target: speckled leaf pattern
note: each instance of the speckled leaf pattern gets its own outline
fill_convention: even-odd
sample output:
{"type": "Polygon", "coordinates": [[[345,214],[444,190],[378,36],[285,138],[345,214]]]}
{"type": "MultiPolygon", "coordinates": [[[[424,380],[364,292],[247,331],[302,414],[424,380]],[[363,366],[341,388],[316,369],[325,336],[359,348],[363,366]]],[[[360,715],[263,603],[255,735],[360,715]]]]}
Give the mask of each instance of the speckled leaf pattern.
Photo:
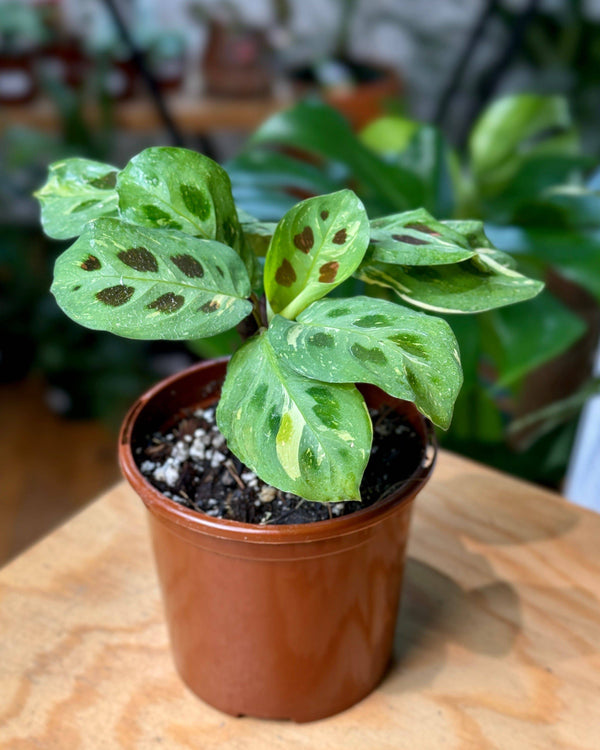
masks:
{"type": "Polygon", "coordinates": [[[315,302],[300,314],[296,323],[275,315],[267,333],[277,355],[299,374],[333,383],[348,382],[372,383],[395,397],[414,402],[419,410],[439,426],[445,428],[449,427],[454,403],[463,382],[457,342],[448,324],[444,320],[386,301],[360,296],[350,299],[329,299],[315,302]]]}
{"type": "Polygon", "coordinates": [[[187,339],[211,336],[234,326],[251,312],[251,304],[246,298],[250,293],[250,283],[243,263],[231,248],[215,241],[193,238],[175,230],[143,228],[110,218],[97,220],[88,225],[79,239],[57,259],[52,290],[59,304],[69,317],[90,328],[109,331],[129,338],[150,339],[187,339]]]}
{"type": "Polygon", "coordinates": [[[474,253],[464,235],[444,223],[436,221],[424,208],[388,216],[371,221],[371,250],[373,260],[377,262],[421,266],[445,264],[462,261],[472,257],[474,253]]]}
{"type": "Polygon", "coordinates": [[[329,384],[306,378],[289,369],[274,350],[267,335],[263,333],[247,342],[233,357],[229,365],[217,412],[217,423],[231,450],[266,482],[284,491],[292,492],[310,501],[331,502],[360,499],[360,482],[369,457],[372,438],[372,425],[363,397],[353,384],[329,384]]]}
{"type": "Polygon", "coordinates": [[[250,276],[253,272],[253,256],[243,237],[232,196],[230,180],[224,169],[204,155],[187,149],[171,147],[151,147],[143,151],[132,159],[119,175],[117,185],[120,213],[125,220],[142,226],[175,229],[197,237],[216,240],[232,247],[243,259],[250,276]]]}
{"type": "Polygon", "coordinates": [[[364,207],[355,194],[348,189],[305,200],[286,213],[277,226],[267,254],[264,274],[265,290],[271,311],[292,319],[312,302],[324,296],[351,275],[363,258],[369,242],[369,223],[364,207]]]}
{"type": "Polygon", "coordinates": [[[110,165],[82,158],[71,158],[56,162],[50,166],[48,180],[35,194],[41,205],[41,217],[43,228],[47,235],[55,239],[67,239],[78,236],[89,221],[104,216],[116,216],[118,212],[118,198],[115,188],[118,170],[110,165]]]}
{"type": "Polygon", "coordinates": [[[480,248],[472,258],[460,263],[429,266],[407,266],[378,263],[367,259],[357,273],[357,277],[369,283],[391,288],[401,299],[426,310],[445,313],[477,313],[534,298],[544,288],[542,283],[522,275],[513,269],[510,257],[492,248],[480,248]]]}

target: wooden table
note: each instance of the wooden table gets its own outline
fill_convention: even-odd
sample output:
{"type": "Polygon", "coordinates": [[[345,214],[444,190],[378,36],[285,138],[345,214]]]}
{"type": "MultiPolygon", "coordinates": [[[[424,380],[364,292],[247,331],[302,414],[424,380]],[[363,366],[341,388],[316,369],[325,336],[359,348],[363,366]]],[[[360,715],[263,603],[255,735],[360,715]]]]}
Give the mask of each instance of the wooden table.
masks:
{"type": "Polygon", "coordinates": [[[432,481],[417,501],[394,665],[377,691],[351,710],[328,720],[305,725],[230,718],[198,701],[181,684],[171,664],[141,502],[122,484],[0,571],[0,746],[3,750],[117,748],[320,750],[462,748],[485,749],[600,748],[600,517],[544,491],[448,454],[442,454],[432,481]]]}

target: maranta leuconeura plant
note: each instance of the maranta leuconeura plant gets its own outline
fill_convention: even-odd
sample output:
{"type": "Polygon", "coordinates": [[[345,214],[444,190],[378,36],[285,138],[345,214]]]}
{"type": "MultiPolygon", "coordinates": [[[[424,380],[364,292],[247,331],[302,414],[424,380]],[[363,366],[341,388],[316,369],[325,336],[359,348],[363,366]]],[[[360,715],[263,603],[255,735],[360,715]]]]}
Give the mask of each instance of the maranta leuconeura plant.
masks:
{"type": "Polygon", "coordinates": [[[517,272],[511,257],[493,248],[477,221],[436,221],[423,209],[370,219],[355,193],[345,190],[300,201],[275,224],[262,223],[236,209],[227,172],[207,157],[184,149],[159,147],[144,150],[121,169],[84,159],[69,159],[51,165],[48,181],[38,192],[46,234],[58,239],[79,237],[57,260],[52,291],[65,313],[80,324],[131,338],[182,340],[213,336],[243,323],[250,335],[231,358],[217,411],[217,422],[232,451],[266,482],[312,501],[360,500],[359,485],[370,453],[372,430],[370,417],[356,383],[373,383],[395,397],[414,402],[419,410],[441,428],[448,427],[463,377],[456,340],[447,321],[431,313],[475,313],[532,298],[543,285],[517,272]],[[388,290],[388,299],[353,293],[332,297],[328,294],[351,277],[388,290]]]}

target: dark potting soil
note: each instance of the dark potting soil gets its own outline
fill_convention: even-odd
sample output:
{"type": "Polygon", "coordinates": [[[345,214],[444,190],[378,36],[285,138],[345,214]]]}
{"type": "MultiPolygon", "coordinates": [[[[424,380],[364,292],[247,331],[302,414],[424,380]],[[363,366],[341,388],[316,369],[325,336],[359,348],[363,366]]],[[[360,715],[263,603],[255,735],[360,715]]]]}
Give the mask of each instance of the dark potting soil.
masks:
{"type": "Polygon", "coordinates": [[[228,449],[224,438],[216,426],[214,408],[190,411],[168,432],[158,432],[148,436],[147,445],[136,448],[136,461],[143,475],[164,495],[185,506],[214,517],[262,525],[307,523],[350,514],[372,504],[408,479],[424,460],[420,439],[398,413],[383,406],[381,411],[370,410],[375,432],[371,454],[361,485],[361,502],[316,503],[305,500],[291,493],[283,492],[266,484],[236,458],[228,449]]]}

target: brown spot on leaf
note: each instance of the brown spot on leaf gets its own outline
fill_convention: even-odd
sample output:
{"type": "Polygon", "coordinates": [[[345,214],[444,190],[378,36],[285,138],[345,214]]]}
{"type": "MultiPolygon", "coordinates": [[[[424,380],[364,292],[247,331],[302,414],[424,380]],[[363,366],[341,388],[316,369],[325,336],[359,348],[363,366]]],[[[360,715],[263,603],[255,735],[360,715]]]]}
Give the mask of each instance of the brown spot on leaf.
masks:
{"type": "Polygon", "coordinates": [[[297,277],[294,269],[290,262],[286,259],[284,259],[275,274],[275,280],[280,286],[289,287],[296,281],[297,277]]]}
{"type": "Polygon", "coordinates": [[[122,285],[117,285],[112,287],[106,288],[96,293],[95,298],[107,305],[114,307],[118,307],[128,302],[134,293],[135,289],[133,287],[122,285]]]}
{"type": "Polygon", "coordinates": [[[341,245],[345,243],[347,238],[347,232],[345,228],[341,228],[343,229],[338,230],[334,236],[332,241],[335,244],[341,245]]]}
{"type": "Polygon", "coordinates": [[[409,235],[405,235],[393,234],[392,237],[396,241],[418,246],[421,245],[426,245],[428,244],[427,240],[422,239],[414,237],[409,235]]]}
{"type": "Polygon", "coordinates": [[[417,222],[406,224],[406,228],[412,229],[418,231],[428,234],[432,236],[440,237],[441,234],[425,224],[417,222]]]}
{"type": "Polygon", "coordinates": [[[181,272],[189,278],[201,278],[204,274],[204,269],[201,263],[191,255],[187,254],[171,256],[171,260],[181,272]]]}
{"type": "Polygon", "coordinates": [[[81,262],[80,267],[85,271],[95,271],[101,269],[101,264],[98,258],[90,254],[85,260],[81,262]]]}
{"type": "Polygon", "coordinates": [[[81,287],[81,285],[77,285],[72,288],[72,290],[73,292],[78,291],[81,287]]]}
{"type": "Polygon", "coordinates": [[[312,228],[310,226],[306,226],[301,233],[295,235],[293,239],[295,247],[305,254],[308,254],[314,245],[314,236],[312,228]]]}
{"type": "Polygon", "coordinates": [[[200,311],[206,313],[210,313],[214,312],[220,308],[220,302],[217,300],[212,300],[200,306],[200,311]]]}
{"type": "Polygon", "coordinates": [[[327,210],[322,210],[320,213],[321,219],[324,221],[326,221],[329,216],[329,211],[327,210]]]}
{"type": "Polygon", "coordinates": [[[135,247],[127,250],[120,251],[117,256],[124,264],[133,269],[140,272],[151,272],[156,273],[158,270],[158,263],[155,256],[148,250],[143,247],[135,247]]]}
{"type": "Polygon", "coordinates": [[[171,313],[177,311],[183,306],[185,299],[182,295],[177,295],[172,292],[167,292],[159,297],[147,306],[148,309],[158,310],[159,312],[166,313],[171,313]]]}
{"type": "Polygon", "coordinates": [[[104,175],[90,180],[89,184],[94,187],[98,189],[105,189],[103,190],[114,189],[116,186],[118,172],[117,171],[112,171],[104,175]]]}
{"type": "Polygon", "coordinates": [[[323,264],[319,269],[319,282],[326,283],[332,283],[336,278],[339,267],[339,262],[334,261],[323,264]]]}

